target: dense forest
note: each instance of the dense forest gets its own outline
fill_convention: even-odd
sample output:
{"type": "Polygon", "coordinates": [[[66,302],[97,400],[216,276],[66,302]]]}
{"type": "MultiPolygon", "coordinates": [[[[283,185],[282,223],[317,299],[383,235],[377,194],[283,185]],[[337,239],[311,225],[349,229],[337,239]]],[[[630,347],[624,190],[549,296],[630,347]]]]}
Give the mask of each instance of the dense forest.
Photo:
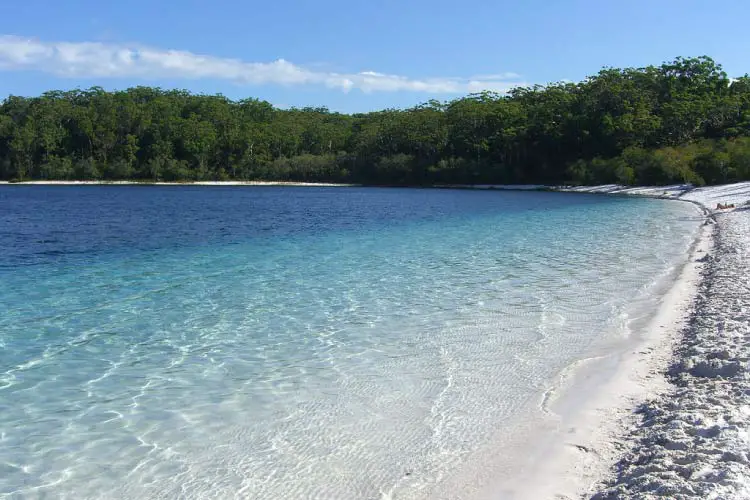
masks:
{"type": "Polygon", "coordinates": [[[111,92],[95,87],[87,90],[55,91],[31,98],[10,96],[0,105],[0,178],[7,180],[44,179],[127,179],[148,181],[253,180],[324,181],[390,185],[413,185],[451,183],[588,183],[663,184],[679,182],[718,183],[750,178],[750,76],[732,80],[708,57],[677,59],[657,67],[619,69],[607,68],[579,83],[562,83],[514,89],[506,95],[482,92],[448,102],[431,101],[417,107],[350,115],[331,112],[325,108],[277,109],[267,102],[254,99],[234,101],[220,95],[195,95],[185,91],[143,87],[111,92]]]}

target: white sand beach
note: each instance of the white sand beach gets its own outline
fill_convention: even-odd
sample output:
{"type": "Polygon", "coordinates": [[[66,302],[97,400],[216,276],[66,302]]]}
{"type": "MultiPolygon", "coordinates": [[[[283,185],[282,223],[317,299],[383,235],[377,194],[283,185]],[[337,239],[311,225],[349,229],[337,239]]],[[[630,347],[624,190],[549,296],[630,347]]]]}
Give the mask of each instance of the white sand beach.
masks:
{"type": "MultiPolygon", "coordinates": [[[[530,481],[518,485],[514,498],[571,498],[590,497],[598,499],[649,498],[654,495],[675,498],[750,498],[750,437],[750,396],[747,392],[750,326],[750,182],[735,184],[695,189],[685,186],[627,188],[617,185],[564,189],[568,191],[672,198],[692,202],[704,208],[707,219],[687,265],[663,300],[658,313],[643,332],[642,344],[621,359],[615,376],[598,386],[559,428],[559,439],[530,481]],[[715,210],[716,204],[735,205],[729,210],[715,210]]],[[[599,375],[593,370],[580,370],[570,388],[585,387],[585,378],[599,375]]]]}

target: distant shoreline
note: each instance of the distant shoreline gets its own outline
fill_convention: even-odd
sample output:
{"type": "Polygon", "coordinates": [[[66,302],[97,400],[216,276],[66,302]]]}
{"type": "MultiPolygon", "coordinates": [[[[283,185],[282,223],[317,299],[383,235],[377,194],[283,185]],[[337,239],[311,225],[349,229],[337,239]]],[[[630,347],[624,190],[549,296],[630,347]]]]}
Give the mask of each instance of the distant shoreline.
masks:
{"type": "Polygon", "coordinates": [[[494,190],[544,190],[553,189],[549,186],[540,184],[447,184],[417,185],[387,185],[352,183],[306,182],[288,181],[202,181],[180,182],[146,181],[136,181],[114,180],[110,181],[96,180],[31,180],[27,181],[0,181],[0,185],[59,185],[63,186],[92,185],[163,186],[288,186],[311,187],[393,187],[416,188],[461,189],[494,190]]]}
{"type": "Polygon", "coordinates": [[[54,180],[33,180],[16,182],[4,181],[0,181],[0,185],[58,185],[62,186],[95,185],[159,186],[299,186],[322,187],[353,187],[360,186],[359,184],[300,182],[272,181],[206,181],[184,182],[137,181],[109,181],[75,180],[66,181],[54,180]]]}

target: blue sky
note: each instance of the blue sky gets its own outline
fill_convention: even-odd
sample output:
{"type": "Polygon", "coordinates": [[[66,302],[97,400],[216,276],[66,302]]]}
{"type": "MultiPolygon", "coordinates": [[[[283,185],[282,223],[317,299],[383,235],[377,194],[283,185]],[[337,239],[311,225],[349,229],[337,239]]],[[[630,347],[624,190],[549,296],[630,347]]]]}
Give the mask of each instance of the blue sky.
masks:
{"type": "Polygon", "coordinates": [[[746,36],[750,2],[739,0],[716,2],[692,0],[572,0],[482,1],[410,0],[340,1],[136,0],[124,2],[101,0],[9,0],[4,3],[0,17],[0,95],[36,95],[44,91],[98,85],[110,89],[141,85],[183,88],[196,92],[224,94],[232,98],[258,97],[280,106],[325,106],[338,111],[353,112],[392,107],[406,107],[435,98],[443,101],[485,88],[501,91],[517,85],[581,79],[605,66],[644,66],[683,56],[710,55],[733,77],[750,72],[750,38],[746,36]]]}

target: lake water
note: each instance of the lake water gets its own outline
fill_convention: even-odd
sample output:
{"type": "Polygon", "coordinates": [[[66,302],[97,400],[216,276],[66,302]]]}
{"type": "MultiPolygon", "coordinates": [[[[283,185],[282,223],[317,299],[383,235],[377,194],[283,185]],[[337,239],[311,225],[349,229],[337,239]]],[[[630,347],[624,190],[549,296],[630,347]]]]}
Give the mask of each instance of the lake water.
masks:
{"type": "Polygon", "coordinates": [[[429,498],[488,446],[502,446],[503,437],[539,413],[543,394],[568,365],[637,334],[636,321],[654,310],[665,281],[685,259],[701,219],[690,204],[657,200],[554,193],[356,188],[65,186],[0,186],[0,498],[175,498],[332,499],[429,498]]]}

